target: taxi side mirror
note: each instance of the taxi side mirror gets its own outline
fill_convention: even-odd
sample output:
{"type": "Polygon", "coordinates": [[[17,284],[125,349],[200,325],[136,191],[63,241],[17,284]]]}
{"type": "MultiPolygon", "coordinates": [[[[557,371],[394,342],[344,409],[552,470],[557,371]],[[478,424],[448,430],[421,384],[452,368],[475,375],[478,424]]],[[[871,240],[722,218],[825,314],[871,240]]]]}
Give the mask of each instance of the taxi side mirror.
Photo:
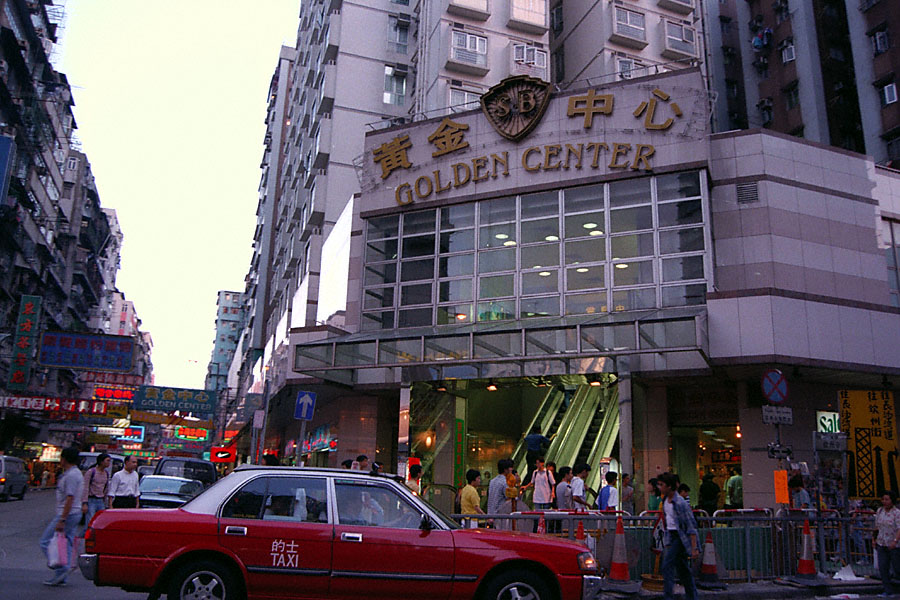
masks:
{"type": "Polygon", "coordinates": [[[423,513],[421,519],[419,528],[424,531],[429,531],[433,529],[433,525],[429,517],[423,513]]]}

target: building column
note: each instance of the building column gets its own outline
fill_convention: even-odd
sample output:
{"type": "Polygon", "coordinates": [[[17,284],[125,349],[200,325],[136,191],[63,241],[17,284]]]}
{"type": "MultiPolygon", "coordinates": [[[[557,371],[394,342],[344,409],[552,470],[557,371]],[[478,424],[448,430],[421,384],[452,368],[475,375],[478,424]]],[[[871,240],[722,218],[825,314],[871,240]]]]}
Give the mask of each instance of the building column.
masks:
{"type": "Polygon", "coordinates": [[[619,421],[619,451],[620,473],[626,473],[633,474],[633,442],[632,379],[628,357],[623,357],[617,361],[619,421]]]}

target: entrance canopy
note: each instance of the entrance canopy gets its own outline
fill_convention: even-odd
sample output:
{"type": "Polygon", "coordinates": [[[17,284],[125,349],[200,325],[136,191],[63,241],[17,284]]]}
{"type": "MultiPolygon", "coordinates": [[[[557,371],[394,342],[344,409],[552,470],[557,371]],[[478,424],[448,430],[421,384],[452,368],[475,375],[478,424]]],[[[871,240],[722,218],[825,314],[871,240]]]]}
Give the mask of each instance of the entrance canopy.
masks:
{"type": "Polygon", "coordinates": [[[614,358],[626,356],[649,356],[651,365],[658,365],[660,357],[676,354],[691,354],[693,364],[704,364],[707,354],[706,310],[704,306],[508,321],[483,322],[453,326],[398,329],[352,334],[295,346],[294,371],[345,384],[386,384],[417,381],[553,375],[615,371],[614,358]]]}

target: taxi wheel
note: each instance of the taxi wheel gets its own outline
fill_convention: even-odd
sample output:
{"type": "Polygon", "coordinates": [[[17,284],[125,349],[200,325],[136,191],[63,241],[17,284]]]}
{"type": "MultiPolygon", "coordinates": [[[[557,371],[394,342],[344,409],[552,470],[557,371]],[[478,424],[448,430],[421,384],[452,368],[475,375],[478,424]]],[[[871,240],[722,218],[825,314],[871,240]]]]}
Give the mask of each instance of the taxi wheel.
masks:
{"type": "Polygon", "coordinates": [[[207,560],[203,560],[186,564],[173,577],[167,600],[237,600],[240,588],[234,578],[224,566],[218,562],[207,560]]]}
{"type": "Polygon", "coordinates": [[[483,600],[551,600],[551,594],[546,582],[539,575],[523,570],[512,570],[493,577],[488,581],[484,589],[483,600]]]}

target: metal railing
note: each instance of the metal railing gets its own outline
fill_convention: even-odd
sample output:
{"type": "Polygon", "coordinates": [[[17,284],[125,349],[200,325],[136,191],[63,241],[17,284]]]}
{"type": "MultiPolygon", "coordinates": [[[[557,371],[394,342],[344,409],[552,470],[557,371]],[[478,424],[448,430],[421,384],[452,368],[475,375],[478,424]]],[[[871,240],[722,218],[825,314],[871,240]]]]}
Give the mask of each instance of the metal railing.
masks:
{"type": "MultiPolygon", "coordinates": [[[[833,574],[849,565],[856,576],[862,577],[877,574],[874,552],[876,533],[873,513],[864,511],[842,516],[836,512],[796,511],[782,511],[773,515],[770,509],[743,509],[734,511],[718,511],[710,516],[703,511],[695,511],[701,553],[708,534],[712,536],[720,567],[726,581],[745,582],[780,578],[795,575],[801,546],[804,525],[807,521],[815,538],[814,559],[819,572],[833,574]]],[[[593,550],[601,568],[610,565],[617,519],[620,515],[623,520],[631,577],[639,580],[642,574],[653,574],[659,570],[659,549],[653,546],[653,532],[659,521],[659,513],[645,512],[638,516],[612,511],[549,511],[542,513],[536,511],[510,514],[476,515],[451,515],[465,527],[483,527],[536,533],[541,513],[545,519],[546,536],[575,540],[580,522],[586,537],[585,544],[593,550]]]]}

